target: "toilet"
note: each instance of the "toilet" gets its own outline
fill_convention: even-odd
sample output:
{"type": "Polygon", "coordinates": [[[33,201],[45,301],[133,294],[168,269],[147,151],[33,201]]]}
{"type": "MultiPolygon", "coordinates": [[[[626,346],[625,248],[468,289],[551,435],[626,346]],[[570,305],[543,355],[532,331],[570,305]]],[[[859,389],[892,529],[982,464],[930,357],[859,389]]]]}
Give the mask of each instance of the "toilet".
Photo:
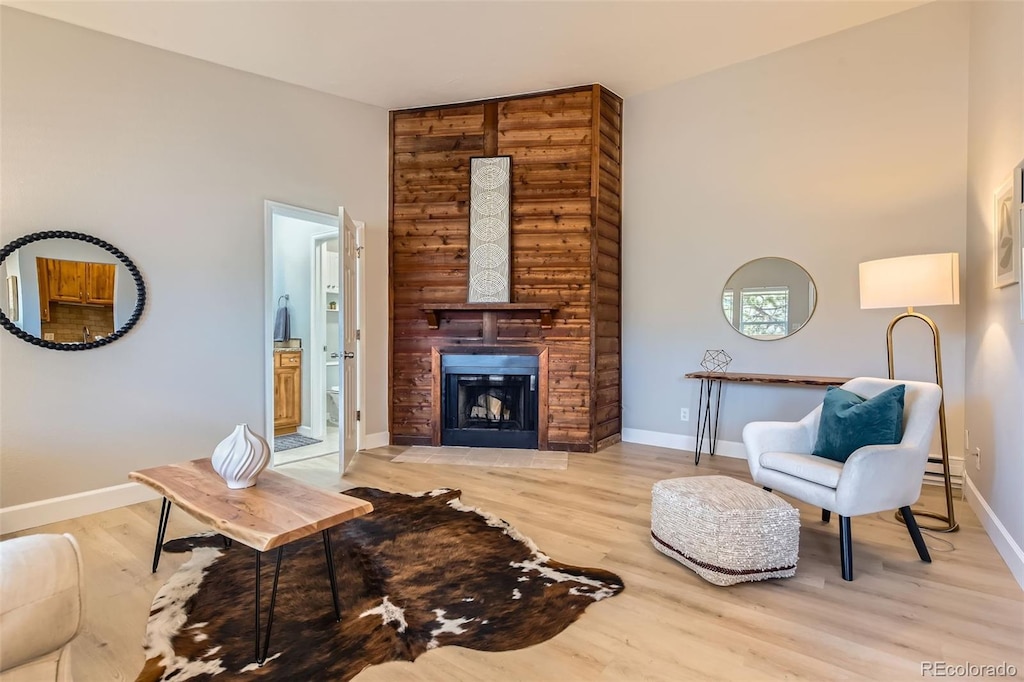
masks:
{"type": "Polygon", "coordinates": [[[339,386],[331,386],[327,392],[327,414],[326,416],[328,425],[333,426],[339,426],[339,386]]]}

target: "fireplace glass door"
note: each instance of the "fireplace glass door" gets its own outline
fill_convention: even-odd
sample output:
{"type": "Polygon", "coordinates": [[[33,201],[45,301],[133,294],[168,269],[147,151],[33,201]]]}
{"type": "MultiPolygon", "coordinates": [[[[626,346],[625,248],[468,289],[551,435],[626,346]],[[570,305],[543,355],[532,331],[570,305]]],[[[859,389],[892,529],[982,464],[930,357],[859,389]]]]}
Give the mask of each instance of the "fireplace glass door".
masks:
{"type": "Polygon", "coordinates": [[[445,355],[443,359],[442,408],[442,444],[451,445],[493,447],[536,448],[538,412],[537,394],[537,356],[501,355],[445,355]]]}

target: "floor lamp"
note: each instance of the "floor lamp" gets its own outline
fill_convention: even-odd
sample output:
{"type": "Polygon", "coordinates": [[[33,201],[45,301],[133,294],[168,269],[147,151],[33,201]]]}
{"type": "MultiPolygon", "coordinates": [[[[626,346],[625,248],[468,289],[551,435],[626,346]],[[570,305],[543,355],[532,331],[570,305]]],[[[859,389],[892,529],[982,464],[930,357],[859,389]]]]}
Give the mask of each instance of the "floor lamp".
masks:
{"type": "MultiPolygon", "coordinates": [[[[904,319],[912,318],[923,320],[932,331],[936,383],[942,388],[942,377],[939,330],[932,319],[914,310],[915,306],[959,305],[959,253],[941,253],[891,258],[860,263],[860,307],[864,309],[906,307],[906,312],[899,314],[890,323],[887,330],[888,377],[894,379],[893,329],[904,319]]],[[[914,509],[912,514],[938,520],[941,524],[920,523],[921,527],[940,532],[953,532],[959,529],[954,512],[950,473],[944,394],[939,407],[939,422],[941,445],[941,458],[929,458],[929,463],[941,464],[946,500],[946,514],[914,509]]],[[[897,519],[904,521],[897,510],[897,519]]]]}

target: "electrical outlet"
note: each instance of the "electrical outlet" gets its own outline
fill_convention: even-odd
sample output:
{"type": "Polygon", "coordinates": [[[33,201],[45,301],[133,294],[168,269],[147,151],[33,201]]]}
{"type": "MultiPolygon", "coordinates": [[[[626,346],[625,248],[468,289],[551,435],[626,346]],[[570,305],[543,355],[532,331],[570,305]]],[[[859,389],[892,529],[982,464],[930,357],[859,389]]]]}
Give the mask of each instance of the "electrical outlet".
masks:
{"type": "Polygon", "coordinates": [[[684,422],[689,422],[689,408],[681,408],[680,413],[680,420],[684,422]]]}
{"type": "Polygon", "coordinates": [[[44,333],[44,340],[47,341],[54,341],[54,333],[44,333]]]}
{"type": "Polygon", "coordinates": [[[973,454],[975,461],[976,470],[981,470],[981,458],[980,447],[975,447],[973,454]]]}

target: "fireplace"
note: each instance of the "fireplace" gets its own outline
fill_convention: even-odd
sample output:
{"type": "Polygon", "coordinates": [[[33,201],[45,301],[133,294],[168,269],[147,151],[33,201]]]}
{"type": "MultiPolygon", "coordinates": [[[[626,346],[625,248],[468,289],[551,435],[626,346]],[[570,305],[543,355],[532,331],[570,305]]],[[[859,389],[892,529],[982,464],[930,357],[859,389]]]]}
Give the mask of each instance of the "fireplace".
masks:
{"type": "Polygon", "coordinates": [[[441,445],[500,447],[534,449],[538,448],[538,382],[539,364],[537,355],[457,354],[443,354],[441,364],[442,373],[441,390],[441,445]]]}

